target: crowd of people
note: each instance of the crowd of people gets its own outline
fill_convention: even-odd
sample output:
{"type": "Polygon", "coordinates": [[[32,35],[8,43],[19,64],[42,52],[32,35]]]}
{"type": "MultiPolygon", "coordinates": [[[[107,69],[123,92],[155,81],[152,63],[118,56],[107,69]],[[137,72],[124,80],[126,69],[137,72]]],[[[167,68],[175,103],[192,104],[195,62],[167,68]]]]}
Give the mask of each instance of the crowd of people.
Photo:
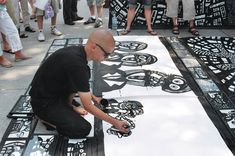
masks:
{"type": "MultiPolygon", "coordinates": [[[[3,52],[14,53],[17,61],[22,60],[30,59],[31,57],[24,55],[22,51],[23,48],[21,42],[20,38],[26,38],[29,36],[24,32],[31,33],[38,32],[37,39],[38,41],[42,42],[46,40],[43,29],[43,23],[44,19],[51,19],[51,25],[50,29],[52,34],[58,36],[62,35],[62,33],[57,27],[57,15],[63,4],[63,12],[64,24],[69,25],[75,25],[75,21],[83,20],[83,17],[78,16],[77,4],[78,6],[78,0],[63,0],[63,3],[61,5],[61,0],[0,0],[0,28],[2,44],[0,48],[0,65],[7,68],[12,67],[12,63],[3,56],[3,52]],[[37,29],[32,27],[30,24],[30,20],[34,20],[37,24],[37,29]],[[24,30],[20,30],[21,24],[22,23],[24,30]],[[46,1],[46,6],[43,2],[46,1]],[[45,5],[44,7],[39,5],[45,5]],[[5,26],[7,23],[8,27],[5,26]],[[20,56],[18,55],[20,51],[20,56]],[[29,12],[31,9],[31,13],[29,12]]],[[[87,0],[87,5],[89,9],[90,14],[87,20],[82,24],[86,25],[90,24],[94,24],[94,28],[102,27],[103,23],[102,17],[103,15],[103,7],[105,4],[105,0],[87,0]]],[[[182,0],[183,4],[183,10],[184,20],[189,20],[189,32],[193,35],[198,36],[199,32],[195,28],[194,21],[195,15],[195,11],[194,0],[182,0]]],[[[177,35],[179,34],[178,19],[178,8],[179,0],[165,0],[167,5],[166,15],[172,19],[172,33],[177,35]]],[[[152,29],[151,19],[152,11],[152,0],[142,0],[144,7],[144,13],[146,20],[147,32],[151,35],[157,35],[157,32],[152,29]]],[[[126,35],[131,31],[131,27],[133,20],[135,16],[135,12],[137,0],[128,0],[128,12],[126,22],[126,27],[121,34],[126,35]]]]}

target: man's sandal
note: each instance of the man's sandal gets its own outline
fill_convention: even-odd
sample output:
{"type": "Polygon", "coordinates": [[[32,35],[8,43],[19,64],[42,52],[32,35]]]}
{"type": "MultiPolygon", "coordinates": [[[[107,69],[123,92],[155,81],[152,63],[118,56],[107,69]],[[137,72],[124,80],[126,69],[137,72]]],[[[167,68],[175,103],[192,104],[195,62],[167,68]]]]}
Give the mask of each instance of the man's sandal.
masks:
{"type": "Polygon", "coordinates": [[[199,36],[199,32],[196,30],[194,26],[192,27],[190,27],[188,31],[193,35],[195,36],[199,36]]]}
{"type": "Polygon", "coordinates": [[[153,30],[147,30],[148,33],[153,36],[157,35],[157,32],[153,30]]]}
{"type": "Polygon", "coordinates": [[[172,29],[172,33],[176,35],[179,35],[179,30],[178,25],[174,25],[172,29]]]}
{"type": "Polygon", "coordinates": [[[125,35],[126,35],[132,31],[130,30],[125,30],[120,34],[125,35]]]}

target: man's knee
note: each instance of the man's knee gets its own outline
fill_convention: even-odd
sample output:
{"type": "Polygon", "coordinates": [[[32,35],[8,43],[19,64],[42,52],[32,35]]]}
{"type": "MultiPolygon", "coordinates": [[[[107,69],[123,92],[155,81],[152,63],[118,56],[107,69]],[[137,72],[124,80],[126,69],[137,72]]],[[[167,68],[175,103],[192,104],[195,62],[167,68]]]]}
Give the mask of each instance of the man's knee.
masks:
{"type": "Polygon", "coordinates": [[[68,138],[74,139],[85,138],[90,132],[92,127],[90,123],[88,122],[83,122],[81,125],[81,123],[79,124],[75,123],[71,123],[65,126],[58,126],[57,128],[58,132],[65,136],[70,137],[68,138]]]}

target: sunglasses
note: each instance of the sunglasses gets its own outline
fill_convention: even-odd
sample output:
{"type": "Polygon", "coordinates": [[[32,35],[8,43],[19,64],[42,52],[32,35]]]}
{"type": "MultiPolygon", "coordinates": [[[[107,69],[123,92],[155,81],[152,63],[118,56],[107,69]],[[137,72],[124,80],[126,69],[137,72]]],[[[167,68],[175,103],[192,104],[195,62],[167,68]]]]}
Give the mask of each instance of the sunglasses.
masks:
{"type": "Polygon", "coordinates": [[[96,43],[97,46],[103,51],[104,55],[105,59],[106,58],[110,55],[112,54],[110,53],[105,51],[103,47],[96,43]]]}

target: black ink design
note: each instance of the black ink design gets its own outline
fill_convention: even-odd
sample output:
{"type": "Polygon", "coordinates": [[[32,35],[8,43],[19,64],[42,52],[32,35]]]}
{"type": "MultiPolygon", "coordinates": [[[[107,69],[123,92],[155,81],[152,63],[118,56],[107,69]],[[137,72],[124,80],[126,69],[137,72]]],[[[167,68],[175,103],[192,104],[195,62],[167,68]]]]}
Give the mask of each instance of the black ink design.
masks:
{"type": "Polygon", "coordinates": [[[143,42],[135,41],[116,41],[115,51],[116,50],[124,52],[135,52],[143,50],[147,48],[147,44],[143,42]]]}
{"type": "MultiPolygon", "coordinates": [[[[143,87],[153,87],[162,86],[162,90],[171,93],[180,93],[187,92],[191,90],[187,84],[185,79],[182,76],[170,74],[169,75],[161,72],[148,70],[140,69],[123,71],[115,67],[118,67],[116,66],[108,66],[104,64],[99,64],[99,67],[97,67],[97,71],[94,76],[97,78],[94,80],[98,82],[94,84],[94,88],[101,92],[106,92],[123,88],[126,84],[143,87]]],[[[96,94],[100,96],[101,93],[96,94]]]]}
{"type": "Polygon", "coordinates": [[[15,119],[12,119],[12,120],[7,129],[4,135],[4,138],[11,139],[17,139],[22,138],[26,139],[31,136],[30,135],[35,126],[35,120],[34,120],[27,118],[19,118],[15,119]]]}
{"type": "Polygon", "coordinates": [[[7,141],[3,142],[3,146],[0,146],[0,155],[3,156],[15,156],[22,155],[22,153],[24,149],[26,142],[26,140],[5,140],[7,141]]]}
{"type": "MultiPolygon", "coordinates": [[[[119,102],[117,100],[113,99],[109,99],[108,101],[108,105],[103,105],[103,106],[102,110],[112,116],[116,118],[116,119],[123,120],[127,121],[130,129],[131,130],[135,128],[135,124],[134,123],[130,118],[134,118],[138,115],[142,115],[144,113],[143,109],[143,105],[139,102],[130,100],[119,102]]],[[[107,131],[108,134],[112,134],[118,136],[119,138],[126,137],[130,136],[132,133],[130,130],[128,133],[123,133],[119,131],[113,126],[111,126],[107,131]]]]}
{"type": "Polygon", "coordinates": [[[31,118],[33,114],[32,108],[30,103],[30,99],[31,99],[29,95],[21,95],[19,99],[17,101],[15,105],[10,112],[9,111],[8,117],[15,118],[19,118],[17,117],[24,118],[31,118]]]}
{"type": "Polygon", "coordinates": [[[216,84],[221,87],[226,93],[230,98],[234,97],[235,89],[235,38],[217,37],[199,37],[197,38],[190,38],[186,40],[188,48],[189,48],[191,53],[198,58],[199,61],[203,63],[204,66],[205,64],[206,69],[210,71],[211,77],[215,82],[221,81],[220,82],[216,84]]]}
{"type": "Polygon", "coordinates": [[[141,66],[146,65],[153,64],[157,62],[157,57],[154,56],[150,54],[142,53],[125,53],[123,54],[114,52],[112,55],[110,55],[106,61],[115,63],[120,65],[127,66],[141,66]]]}
{"type": "Polygon", "coordinates": [[[34,153],[39,153],[41,155],[54,155],[56,148],[56,147],[58,140],[58,136],[54,135],[42,135],[38,134],[38,135],[35,134],[31,140],[29,142],[24,153],[24,155],[30,155],[34,153]]]}

